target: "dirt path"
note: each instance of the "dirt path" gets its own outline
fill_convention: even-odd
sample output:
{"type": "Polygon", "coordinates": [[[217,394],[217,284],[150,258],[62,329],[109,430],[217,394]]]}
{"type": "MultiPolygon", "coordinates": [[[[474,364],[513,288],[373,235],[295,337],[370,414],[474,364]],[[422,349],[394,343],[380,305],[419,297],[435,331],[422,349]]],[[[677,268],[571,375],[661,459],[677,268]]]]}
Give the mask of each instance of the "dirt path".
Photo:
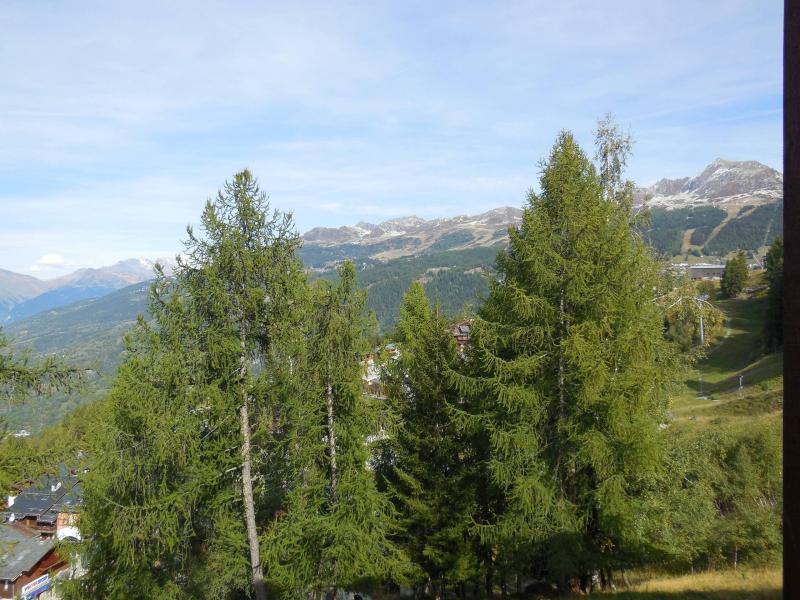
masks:
{"type": "Polygon", "coordinates": [[[730,335],[731,331],[730,324],[730,318],[725,319],[725,331],[720,341],[711,348],[706,352],[706,356],[710,355],[723,345],[730,335]]]}
{"type": "Polygon", "coordinates": [[[714,239],[714,238],[725,225],[731,220],[735,217],[738,212],[738,207],[726,207],[727,217],[717,226],[710,232],[707,238],[704,243],[705,246],[714,239]]]}
{"type": "Polygon", "coordinates": [[[690,240],[695,230],[693,227],[693,229],[689,229],[684,232],[681,248],[681,253],[684,254],[688,253],[690,249],[691,244],[690,240]]]}

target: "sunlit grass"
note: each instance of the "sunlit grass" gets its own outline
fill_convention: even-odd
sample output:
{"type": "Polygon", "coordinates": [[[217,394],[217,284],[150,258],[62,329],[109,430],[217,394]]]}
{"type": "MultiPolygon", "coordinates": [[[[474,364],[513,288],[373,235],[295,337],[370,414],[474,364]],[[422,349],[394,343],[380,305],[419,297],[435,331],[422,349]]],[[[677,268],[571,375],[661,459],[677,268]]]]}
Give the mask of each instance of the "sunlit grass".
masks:
{"type": "Polygon", "coordinates": [[[782,568],[777,566],[766,568],[740,568],[736,570],[713,571],[677,576],[641,573],[630,576],[632,587],[605,593],[621,599],[671,599],[681,598],[719,600],[728,598],[736,600],[748,598],[770,600],[782,597],[782,568]]]}

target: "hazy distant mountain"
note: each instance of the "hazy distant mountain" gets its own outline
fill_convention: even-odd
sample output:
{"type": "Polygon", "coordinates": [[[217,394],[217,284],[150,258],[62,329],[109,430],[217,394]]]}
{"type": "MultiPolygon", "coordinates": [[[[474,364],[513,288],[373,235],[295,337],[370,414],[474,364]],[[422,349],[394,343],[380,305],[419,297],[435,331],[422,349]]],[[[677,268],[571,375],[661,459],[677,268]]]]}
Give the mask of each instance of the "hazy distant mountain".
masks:
{"type": "Polygon", "coordinates": [[[37,278],[0,269],[0,320],[16,305],[40,294],[47,290],[47,283],[37,279],[37,278]]]}
{"type": "MultiPolygon", "coordinates": [[[[95,268],[83,268],[72,273],[47,282],[51,285],[51,289],[56,289],[64,287],[106,287],[117,289],[142,281],[153,278],[154,274],[154,268],[156,261],[144,258],[134,258],[121,261],[110,266],[95,268]]],[[[170,259],[157,259],[160,263],[166,267],[169,272],[175,262],[170,259]]]]}
{"type": "Polygon", "coordinates": [[[717,159],[696,176],[677,179],[663,179],[648,188],[639,188],[637,196],[640,202],[648,197],[646,206],[671,209],[702,205],[729,205],[739,207],[747,204],[756,205],[775,202],[783,198],[783,177],[780,172],[756,161],[732,161],[717,159]]]}
{"type": "MultiPolygon", "coordinates": [[[[65,306],[77,301],[101,297],[115,290],[153,278],[155,261],[143,258],[122,260],[114,265],[97,268],[84,268],[57,278],[43,281],[30,276],[13,273],[9,271],[0,271],[0,322],[10,323],[36,314],[40,312],[65,306]]],[[[173,259],[158,259],[168,271],[175,265],[173,259]]]]}

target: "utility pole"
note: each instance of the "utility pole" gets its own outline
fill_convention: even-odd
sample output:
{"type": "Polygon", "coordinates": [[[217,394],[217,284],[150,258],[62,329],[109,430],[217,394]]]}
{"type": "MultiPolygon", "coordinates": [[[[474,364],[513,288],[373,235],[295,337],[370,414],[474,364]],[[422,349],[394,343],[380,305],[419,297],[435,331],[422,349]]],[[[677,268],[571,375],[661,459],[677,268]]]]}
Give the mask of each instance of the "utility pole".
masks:
{"type": "Polygon", "coordinates": [[[699,319],[700,323],[700,343],[701,347],[704,347],[704,327],[703,316],[701,312],[699,319]]]}

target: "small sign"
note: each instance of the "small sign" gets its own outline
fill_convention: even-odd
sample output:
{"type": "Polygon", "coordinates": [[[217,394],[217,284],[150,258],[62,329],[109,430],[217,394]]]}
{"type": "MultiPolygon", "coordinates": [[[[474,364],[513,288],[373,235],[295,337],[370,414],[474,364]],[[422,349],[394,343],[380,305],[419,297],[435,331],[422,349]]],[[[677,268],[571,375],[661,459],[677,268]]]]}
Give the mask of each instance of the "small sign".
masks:
{"type": "Polygon", "coordinates": [[[21,596],[24,600],[28,600],[35,597],[35,595],[49,588],[50,586],[49,574],[45,574],[23,586],[21,590],[21,596]]]}

